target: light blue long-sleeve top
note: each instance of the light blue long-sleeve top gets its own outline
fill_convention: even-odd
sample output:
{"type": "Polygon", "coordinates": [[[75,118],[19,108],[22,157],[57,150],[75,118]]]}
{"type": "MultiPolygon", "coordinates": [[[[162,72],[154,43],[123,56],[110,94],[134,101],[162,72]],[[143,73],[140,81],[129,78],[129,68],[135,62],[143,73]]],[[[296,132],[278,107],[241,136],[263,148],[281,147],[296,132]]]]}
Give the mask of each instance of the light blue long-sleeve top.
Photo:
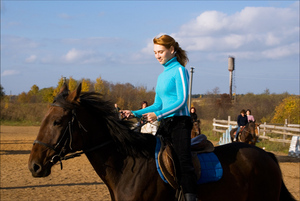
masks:
{"type": "Polygon", "coordinates": [[[158,121],[165,118],[176,116],[190,116],[187,104],[188,96],[188,87],[189,75],[187,69],[180,64],[177,60],[177,57],[174,57],[167,62],[168,63],[163,64],[164,70],[159,76],[157,82],[155,99],[154,104],[150,106],[143,109],[131,112],[137,117],[142,117],[142,115],[146,113],[153,112],[156,114],[158,121]]]}

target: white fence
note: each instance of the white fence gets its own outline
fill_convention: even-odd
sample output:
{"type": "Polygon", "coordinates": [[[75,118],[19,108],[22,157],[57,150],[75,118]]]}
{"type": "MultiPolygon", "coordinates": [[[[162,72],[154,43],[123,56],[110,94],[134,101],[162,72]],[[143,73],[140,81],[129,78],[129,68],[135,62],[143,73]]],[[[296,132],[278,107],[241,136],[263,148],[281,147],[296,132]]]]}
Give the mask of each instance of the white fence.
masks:
{"type": "MultiPolygon", "coordinates": [[[[280,126],[268,124],[265,121],[264,123],[259,125],[258,134],[259,132],[259,138],[264,139],[271,141],[287,143],[291,143],[291,139],[287,139],[287,138],[291,138],[293,136],[300,136],[300,125],[298,124],[287,124],[287,120],[285,120],[284,126],[280,126]],[[278,135],[276,135],[275,139],[273,134],[276,134],[282,135],[282,137],[278,138],[278,135]]],[[[227,131],[225,130],[229,128],[230,124],[233,128],[237,126],[237,122],[235,121],[231,121],[230,115],[229,117],[228,115],[228,120],[218,120],[214,118],[213,121],[213,132],[217,132],[224,133],[227,131]]]]}

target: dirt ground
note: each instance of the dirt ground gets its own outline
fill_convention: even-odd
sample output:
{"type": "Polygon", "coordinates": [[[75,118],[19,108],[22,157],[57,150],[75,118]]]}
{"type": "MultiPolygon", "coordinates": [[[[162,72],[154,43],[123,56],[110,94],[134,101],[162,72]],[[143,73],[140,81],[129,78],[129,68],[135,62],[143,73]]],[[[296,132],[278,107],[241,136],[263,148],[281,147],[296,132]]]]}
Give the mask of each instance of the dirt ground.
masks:
{"type": "MultiPolygon", "coordinates": [[[[35,200],[52,201],[56,200],[67,201],[79,200],[102,201],[110,200],[108,189],[102,181],[97,175],[84,155],[80,157],[63,162],[63,171],[58,164],[52,168],[52,174],[45,178],[33,178],[28,169],[27,164],[32,144],[37,135],[39,127],[4,126],[1,126],[0,141],[0,201],[22,201],[35,200]]],[[[285,184],[289,190],[295,197],[299,201],[300,201],[300,159],[277,154],[277,157],[280,162],[285,184]]]]}

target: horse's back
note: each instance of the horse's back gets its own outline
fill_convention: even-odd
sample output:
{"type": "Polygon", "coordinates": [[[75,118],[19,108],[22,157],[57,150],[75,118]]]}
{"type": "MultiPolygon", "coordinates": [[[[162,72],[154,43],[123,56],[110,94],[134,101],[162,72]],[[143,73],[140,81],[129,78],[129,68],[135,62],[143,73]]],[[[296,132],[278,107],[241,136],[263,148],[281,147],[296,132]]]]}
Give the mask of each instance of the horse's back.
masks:
{"type": "Polygon", "coordinates": [[[282,179],[281,172],[278,163],[265,151],[257,147],[243,143],[231,143],[224,145],[215,147],[215,151],[214,152],[220,160],[223,170],[223,177],[217,182],[201,185],[199,187],[199,196],[204,200],[208,199],[209,200],[231,200],[247,201],[254,200],[279,200],[279,197],[282,179]]]}

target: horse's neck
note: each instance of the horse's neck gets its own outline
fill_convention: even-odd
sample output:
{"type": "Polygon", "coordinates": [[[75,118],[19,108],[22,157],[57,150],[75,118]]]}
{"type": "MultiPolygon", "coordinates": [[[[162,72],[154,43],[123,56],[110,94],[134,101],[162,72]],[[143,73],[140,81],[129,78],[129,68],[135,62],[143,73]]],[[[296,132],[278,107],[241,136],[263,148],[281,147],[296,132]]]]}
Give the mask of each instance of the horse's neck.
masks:
{"type": "MultiPolygon", "coordinates": [[[[118,190],[122,189],[126,189],[126,185],[133,186],[137,181],[138,183],[136,175],[138,174],[141,175],[137,178],[145,178],[149,174],[153,174],[151,175],[157,174],[156,171],[154,158],[149,160],[145,158],[134,158],[129,156],[125,156],[119,152],[115,149],[111,148],[110,150],[104,150],[103,152],[99,151],[89,154],[87,154],[87,158],[88,158],[91,164],[101,179],[106,185],[112,195],[113,196],[118,194],[118,190]]],[[[150,183],[150,180],[147,182],[150,183]]]]}
{"type": "Polygon", "coordinates": [[[109,146],[105,148],[100,150],[101,149],[86,154],[87,157],[89,161],[98,175],[108,187],[114,185],[114,183],[117,183],[122,171],[124,164],[124,157],[123,157],[118,153],[116,149],[114,150],[115,146],[111,145],[107,145],[109,146]]]}

